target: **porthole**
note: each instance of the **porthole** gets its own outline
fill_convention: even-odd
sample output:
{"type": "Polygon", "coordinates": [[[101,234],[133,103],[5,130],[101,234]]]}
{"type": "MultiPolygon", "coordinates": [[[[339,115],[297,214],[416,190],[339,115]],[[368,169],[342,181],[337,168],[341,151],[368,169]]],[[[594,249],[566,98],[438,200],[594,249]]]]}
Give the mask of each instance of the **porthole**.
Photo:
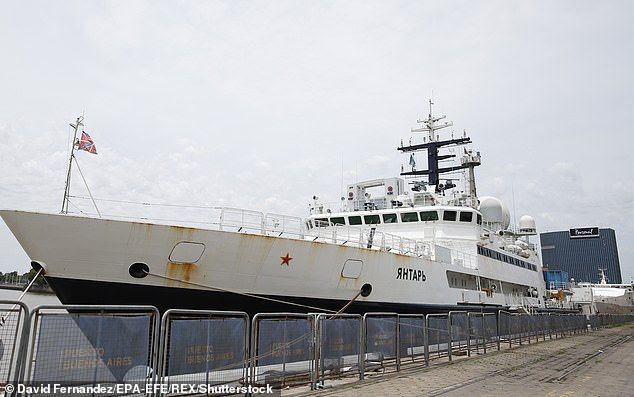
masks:
{"type": "Polygon", "coordinates": [[[137,278],[142,278],[146,277],[149,273],[149,268],[147,264],[138,262],[139,263],[133,263],[129,268],[129,273],[132,277],[137,278]]]}

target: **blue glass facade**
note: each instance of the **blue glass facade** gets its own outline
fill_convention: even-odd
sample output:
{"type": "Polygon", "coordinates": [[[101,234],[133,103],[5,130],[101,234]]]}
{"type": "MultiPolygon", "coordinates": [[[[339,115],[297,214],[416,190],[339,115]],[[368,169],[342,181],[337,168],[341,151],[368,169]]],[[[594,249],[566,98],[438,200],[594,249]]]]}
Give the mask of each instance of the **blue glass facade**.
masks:
{"type": "Polygon", "coordinates": [[[567,272],[570,278],[574,278],[578,282],[582,281],[595,283],[599,281],[599,268],[606,269],[605,273],[609,283],[622,283],[615,230],[608,228],[600,228],[598,237],[577,237],[570,237],[574,234],[570,231],[547,232],[540,234],[543,266],[551,270],[559,270],[567,272]]]}

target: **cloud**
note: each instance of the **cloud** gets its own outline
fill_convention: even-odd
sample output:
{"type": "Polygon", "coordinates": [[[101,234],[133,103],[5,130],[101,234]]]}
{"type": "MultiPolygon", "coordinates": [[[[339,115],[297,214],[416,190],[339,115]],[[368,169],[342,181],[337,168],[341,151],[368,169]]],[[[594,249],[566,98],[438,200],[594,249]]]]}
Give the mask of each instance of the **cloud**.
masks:
{"type": "MultiPolygon", "coordinates": [[[[633,198],[628,187],[632,140],[630,130],[634,100],[634,56],[623,48],[634,32],[630,19],[634,6],[628,3],[566,3],[452,2],[450,7],[441,3],[408,1],[394,3],[358,1],[316,3],[276,2],[68,2],[52,4],[25,1],[8,5],[0,16],[0,43],[6,56],[0,64],[3,92],[0,101],[0,205],[58,212],[64,187],[69,121],[84,110],[88,127],[99,148],[99,156],[77,155],[95,196],[120,200],[238,206],[303,216],[313,193],[328,201],[338,201],[343,186],[355,180],[394,176],[409,159],[394,150],[402,138],[407,141],[417,118],[428,114],[427,100],[433,91],[436,114],[447,114],[457,135],[465,128],[484,157],[477,173],[479,194],[499,196],[522,213],[533,213],[542,231],[591,223],[615,228],[620,238],[624,274],[634,274],[634,254],[624,241],[634,231],[631,219],[633,198]]],[[[26,261],[9,234],[0,234],[7,268],[26,261]]],[[[134,212],[133,206],[122,203],[100,202],[106,212],[134,212]]],[[[78,196],[86,193],[76,172],[71,186],[78,196]]],[[[88,200],[75,199],[82,211],[93,211],[88,200]]]]}

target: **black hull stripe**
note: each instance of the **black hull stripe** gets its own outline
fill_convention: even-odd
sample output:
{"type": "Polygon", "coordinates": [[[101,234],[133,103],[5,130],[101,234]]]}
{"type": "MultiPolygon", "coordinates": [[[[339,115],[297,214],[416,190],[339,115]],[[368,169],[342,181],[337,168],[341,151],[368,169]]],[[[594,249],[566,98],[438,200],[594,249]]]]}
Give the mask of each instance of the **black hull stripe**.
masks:
{"type": "MultiPolygon", "coordinates": [[[[153,305],[162,313],[169,309],[185,309],[243,311],[252,316],[257,313],[290,312],[305,312],[300,307],[234,294],[228,292],[122,283],[62,278],[46,277],[49,284],[63,304],[120,305],[153,305]]],[[[363,314],[367,312],[393,312],[405,314],[420,314],[443,313],[452,310],[461,310],[495,312],[503,307],[497,306],[469,305],[465,304],[447,305],[355,301],[345,312],[363,314]]],[[[286,296],[280,295],[263,295],[270,298],[336,311],[341,309],[348,302],[344,300],[286,296]]]]}

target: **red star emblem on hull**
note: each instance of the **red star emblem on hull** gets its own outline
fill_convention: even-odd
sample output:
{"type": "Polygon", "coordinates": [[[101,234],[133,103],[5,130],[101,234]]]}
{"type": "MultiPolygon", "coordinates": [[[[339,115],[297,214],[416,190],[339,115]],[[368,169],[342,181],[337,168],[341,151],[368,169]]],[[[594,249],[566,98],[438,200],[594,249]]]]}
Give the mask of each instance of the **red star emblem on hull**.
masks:
{"type": "Polygon", "coordinates": [[[282,261],[281,264],[282,265],[286,264],[288,267],[290,263],[290,260],[294,259],[291,257],[290,257],[289,253],[286,253],[286,255],[282,257],[280,257],[282,261]]]}

